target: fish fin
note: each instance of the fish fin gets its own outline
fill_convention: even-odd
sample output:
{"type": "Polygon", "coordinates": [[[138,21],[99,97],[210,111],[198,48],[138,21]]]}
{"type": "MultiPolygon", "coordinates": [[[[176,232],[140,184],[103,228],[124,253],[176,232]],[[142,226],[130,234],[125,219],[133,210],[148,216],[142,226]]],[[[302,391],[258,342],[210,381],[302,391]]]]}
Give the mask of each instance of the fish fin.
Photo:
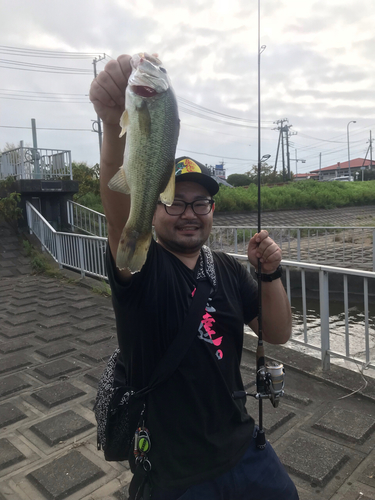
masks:
{"type": "Polygon", "coordinates": [[[151,131],[151,117],[146,102],[142,100],[141,105],[137,107],[139,128],[142,134],[143,132],[147,138],[150,135],[151,131]]]}
{"type": "Polygon", "coordinates": [[[120,167],[119,171],[117,172],[113,178],[109,181],[108,186],[111,190],[120,192],[124,194],[130,194],[130,188],[127,182],[126,175],[123,167],[120,167]]]}
{"type": "Polygon", "coordinates": [[[125,133],[126,135],[128,125],[129,123],[129,119],[127,110],[125,110],[121,116],[120,120],[121,132],[119,136],[121,138],[125,133]]]}
{"type": "Polygon", "coordinates": [[[160,195],[160,199],[162,203],[168,206],[171,206],[174,200],[175,194],[175,170],[174,161],[173,163],[173,168],[171,176],[166,188],[165,189],[160,195]]]}
{"type": "Polygon", "coordinates": [[[132,273],[139,272],[145,263],[152,236],[151,232],[147,233],[140,233],[134,229],[128,228],[125,226],[120,239],[117,251],[116,260],[116,265],[120,270],[127,269],[132,273]]]}

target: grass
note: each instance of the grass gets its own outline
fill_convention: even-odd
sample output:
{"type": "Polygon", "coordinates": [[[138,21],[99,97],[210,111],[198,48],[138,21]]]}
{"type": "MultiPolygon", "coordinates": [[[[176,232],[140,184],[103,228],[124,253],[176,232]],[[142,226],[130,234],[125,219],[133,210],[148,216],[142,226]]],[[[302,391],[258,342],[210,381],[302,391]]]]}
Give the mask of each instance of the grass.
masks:
{"type": "MultiPolygon", "coordinates": [[[[58,269],[54,265],[51,261],[50,257],[46,255],[34,247],[28,240],[24,239],[22,243],[25,255],[30,258],[30,263],[32,268],[33,274],[40,275],[42,274],[55,279],[61,280],[68,284],[81,285],[81,278],[74,279],[66,276],[58,269]]],[[[111,297],[111,291],[110,287],[106,281],[102,280],[96,284],[90,287],[92,292],[105,297],[111,297]]]]}
{"type": "MultiPolygon", "coordinates": [[[[266,210],[315,209],[329,209],[337,207],[370,205],[375,204],[375,181],[344,183],[337,182],[327,183],[312,181],[311,180],[272,186],[262,186],[261,195],[262,209],[266,210]]],[[[255,211],[257,207],[257,186],[251,185],[247,188],[243,187],[233,188],[222,186],[215,197],[216,211],[221,212],[246,211],[255,211]]]]}

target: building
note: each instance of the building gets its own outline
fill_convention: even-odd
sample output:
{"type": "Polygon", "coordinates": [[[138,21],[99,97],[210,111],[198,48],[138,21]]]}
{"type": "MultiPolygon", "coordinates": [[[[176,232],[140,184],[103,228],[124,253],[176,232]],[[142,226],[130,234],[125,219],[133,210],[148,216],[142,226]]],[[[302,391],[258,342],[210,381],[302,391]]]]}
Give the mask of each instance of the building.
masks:
{"type": "Polygon", "coordinates": [[[224,180],[226,179],[226,172],[224,168],[224,162],[221,163],[216,165],[215,164],[214,172],[214,176],[220,178],[224,180]]]}
{"type": "MultiPolygon", "coordinates": [[[[317,176],[318,180],[326,181],[333,180],[338,177],[349,176],[349,165],[348,161],[344,162],[339,162],[334,165],[311,171],[309,175],[313,175],[317,176]]],[[[350,160],[350,166],[351,176],[360,175],[363,169],[375,169],[375,162],[371,162],[371,160],[366,160],[362,158],[358,158],[356,159],[350,160]]]]}
{"type": "Polygon", "coordinates": [[[294,175],[293,180],[295,181],[299,181],[303,180],[312,179],[319,180],[319,174],[307,173],[300,173],[302,174],[298,174],[294,175]]]}

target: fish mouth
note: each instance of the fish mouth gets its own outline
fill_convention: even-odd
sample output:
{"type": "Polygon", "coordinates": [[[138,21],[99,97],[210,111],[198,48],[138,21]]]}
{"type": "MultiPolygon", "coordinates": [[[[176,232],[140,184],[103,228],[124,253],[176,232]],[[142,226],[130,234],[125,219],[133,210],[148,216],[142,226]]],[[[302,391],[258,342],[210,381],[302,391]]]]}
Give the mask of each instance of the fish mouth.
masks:
{"type": "Polygon", "coordinates": [[[146,86],[131,86],[131,90],[137,95],[141,96],[142,97],[151,97],[157,94],[157,91],[154,89],[150,87],[146,86]]]}

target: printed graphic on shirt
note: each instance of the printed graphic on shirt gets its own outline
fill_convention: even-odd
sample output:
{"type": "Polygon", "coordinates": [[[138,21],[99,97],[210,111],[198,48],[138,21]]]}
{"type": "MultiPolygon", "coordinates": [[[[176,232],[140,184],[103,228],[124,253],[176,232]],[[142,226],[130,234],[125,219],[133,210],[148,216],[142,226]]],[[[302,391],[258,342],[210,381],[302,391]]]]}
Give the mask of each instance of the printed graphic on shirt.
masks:
{"type": "MultiPolygon", "coordinates": [[[[211,314],[217,311],[210,303],[213,299],[209,298],[207,304],[205,308],[205,313],[202,318],[200,325],[198,329],[198,334],[199,339],[203,340],[209,343],[214,345],[212,346],[218,347],[221,345],[223,337],[218,337],[214,327],[215,320],[211,314]]],[[[217,349],[215,353],[216,356],[220,361],[223,357],[223,353],[221,349],[217,349]]],[[[195,288],[192,294],[194,297],[195,288]]]]}

